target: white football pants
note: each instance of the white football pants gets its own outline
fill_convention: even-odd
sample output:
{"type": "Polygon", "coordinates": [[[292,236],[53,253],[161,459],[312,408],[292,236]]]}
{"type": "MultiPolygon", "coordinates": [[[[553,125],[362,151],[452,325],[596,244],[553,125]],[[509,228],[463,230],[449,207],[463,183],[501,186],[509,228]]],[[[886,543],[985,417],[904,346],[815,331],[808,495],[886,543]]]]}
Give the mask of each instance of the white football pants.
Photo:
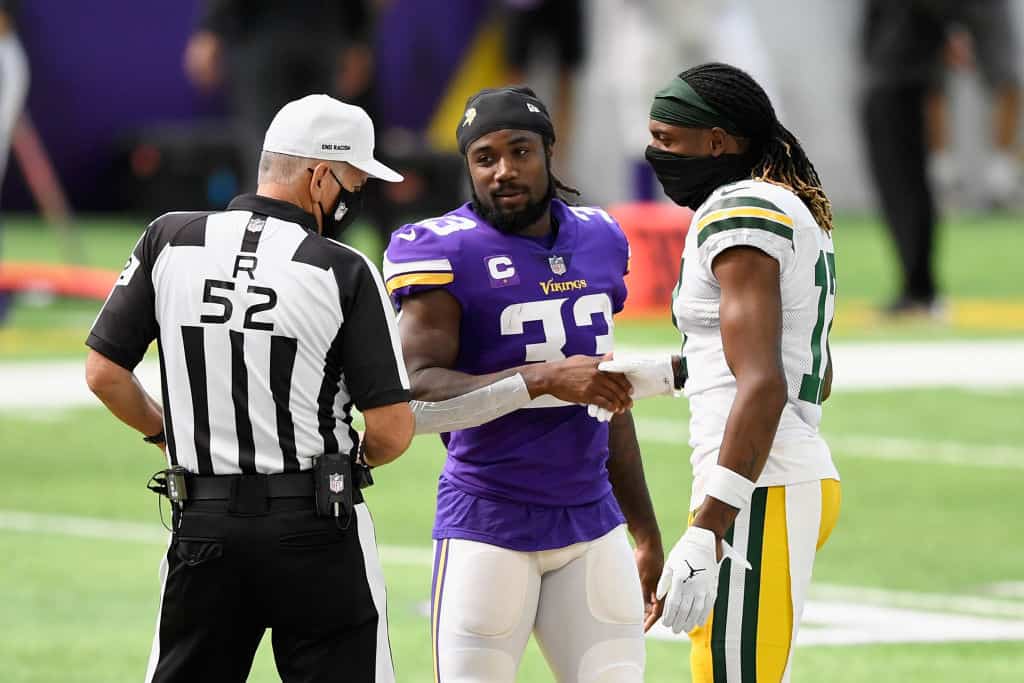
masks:
{"type": "Polygon", "coordinates": [[[6,170],[14,126],[24,107],[29,83],[29,73],[26,55],[17,37],[12,33],[0,39],[0,182],[2,182],[6,170]]]}
{"type": "Polygon", "coordinates": [[[642,683],[645,661],[645,649],[642,629],[643,601],[638,571],[623,525],[593,541],[545,551],[519,552],[479,542],[457,539],[435,541],[435,568],[432,594],[431,629],[436,683],[509,683],[515,680],[517,669],[531,632],[535,633],[540,647],[559,683],[642,683]]]}

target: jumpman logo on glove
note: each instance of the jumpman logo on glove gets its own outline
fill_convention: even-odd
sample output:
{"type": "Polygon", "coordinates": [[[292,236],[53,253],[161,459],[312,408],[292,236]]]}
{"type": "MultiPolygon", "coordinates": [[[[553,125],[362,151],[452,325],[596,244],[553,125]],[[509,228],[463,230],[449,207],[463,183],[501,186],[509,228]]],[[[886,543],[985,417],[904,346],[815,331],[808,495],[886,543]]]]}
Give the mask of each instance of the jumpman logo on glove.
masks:
{"type": "Polygon", "coordinates": [[[723,555],[731,558],[749,571],[752,567],[743,555],[737,552],[724,540],[718,541],[713,531],[691,525],[673,548],[666,560],[656,591],[656,599],[666,598],[661,622],[675,633],[687,632],[706,623],[716,600],[720,566],[717,557],[717,548],[720,542],[723,555]],[[690,562],[691,558],[698,563],[696,567],[690,562]]]}
{"type": "Polygon", "coordinates": [[[705,568],[695,568],[690,564],[688,560],[684,560],[684,561],[688,568],[690,573],[688,577],[683,580],[683,584],[687,582],[695,576],[699,572],[703,572],[708,570],[705,568]]]}

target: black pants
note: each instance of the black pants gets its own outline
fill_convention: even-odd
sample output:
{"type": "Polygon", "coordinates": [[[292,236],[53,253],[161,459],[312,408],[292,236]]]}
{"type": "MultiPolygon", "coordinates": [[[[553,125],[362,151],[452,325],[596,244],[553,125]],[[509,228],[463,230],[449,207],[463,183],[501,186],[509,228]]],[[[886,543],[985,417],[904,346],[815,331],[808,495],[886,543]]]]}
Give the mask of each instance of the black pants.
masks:
{"type": "Polygon", "coordinates": [[[886,224],[894,240],[902,268],[902,297],[929,302],[935,297],[936,288],[932,266],[936,215],[933,197],[927,175],[924,113],[925,85],[908,84],[872,87],[866,94],[863,112],[869,162],[886,224]]]}
{"type": "Polygon", "coordinates": [[[158,630],[149,666],[152,682],[245,681],[264,630],[270,627],[277,670],[284,682],[377,682],[394,680],[387,631],[384,591],[371,522],[364,505],[359,505],[347,531],[338,530],[332,520],[314,516],[311,499],[271,499],[269,513],[259,516],[241,516],[227,513],[227,501],[198,501],[185,509],[167,554],[158,630]]]}
{"type": "Polygon", "coordinates": [[[293,35],[282,35],[272,32],[258,32],[231,46],[228,55],[230,85],[229,103],[236,127],[247,177],[242,178],[242,188],[256,188],[257,172],[265,132],[276,113],[286,103],[310,94],[333,92],[333,76],[335,72],[335,50],[325,47],[330,44],[318,36],[307,36],[305,40],[293,35]]]}

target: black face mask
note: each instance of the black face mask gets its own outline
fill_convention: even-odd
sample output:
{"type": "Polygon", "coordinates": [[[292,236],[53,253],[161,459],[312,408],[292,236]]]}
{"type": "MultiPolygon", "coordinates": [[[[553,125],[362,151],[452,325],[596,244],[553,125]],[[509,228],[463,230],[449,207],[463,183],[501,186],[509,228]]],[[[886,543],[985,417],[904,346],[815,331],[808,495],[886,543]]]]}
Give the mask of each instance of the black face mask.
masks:
{"type": "Polygon", "coordinates": [[[753,160],[749,155],[727,154],[717,157],[695,157],[676,154],[660,150],[652,146],[647,146],[644,157],[652,167],[666,194],[676,204],[696,210],[717,187],[749,177],[753,166],[753,160]]]}
{"type": "MultiPolygon", "coordinates": [[[[338,200],[331,212],[325,209],[322,203],[318,202],[322,215],[322,235],[331,239],[338,239],[343,231],[355,221],[362,209],[363,203],[362,191],[354,192],[347,190],[332,170],[328,171],[338,184],[340,189],[338,200]]],[[[314,169],[307,169],[312,173],[314,169]]]]}

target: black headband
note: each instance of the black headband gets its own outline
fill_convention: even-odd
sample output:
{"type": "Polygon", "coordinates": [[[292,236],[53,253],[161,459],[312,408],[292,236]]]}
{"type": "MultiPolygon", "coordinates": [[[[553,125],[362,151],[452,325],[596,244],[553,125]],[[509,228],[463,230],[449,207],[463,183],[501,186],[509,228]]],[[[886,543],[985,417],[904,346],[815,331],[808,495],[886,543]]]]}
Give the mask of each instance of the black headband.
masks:
{"type": "Polygon", "coordinates": [[[553,125],[546,107],[530,88],[523,86],[514,86],[494,89],[485,89],[472,96],[467,100],[465,112],[459,122],[456,133],[460,153],[464,155],[469,145],[479,138],[494,131],[510,129],[536,132],[549,144],[554,142],[555,136],[553,125]]]}

